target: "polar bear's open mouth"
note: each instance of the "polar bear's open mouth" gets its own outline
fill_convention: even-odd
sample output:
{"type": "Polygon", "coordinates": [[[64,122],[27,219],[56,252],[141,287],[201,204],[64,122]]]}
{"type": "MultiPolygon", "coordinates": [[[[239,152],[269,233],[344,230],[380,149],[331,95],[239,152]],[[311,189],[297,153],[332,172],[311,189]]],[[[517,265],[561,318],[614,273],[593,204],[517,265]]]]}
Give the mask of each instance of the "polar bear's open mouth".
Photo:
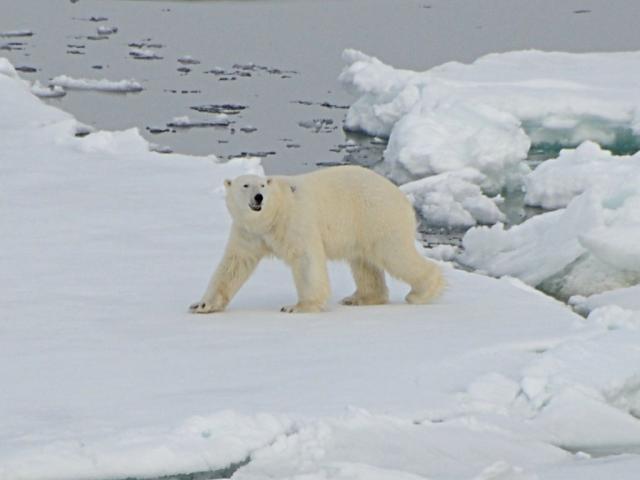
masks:
{"type": "Polygon", "coordinates": [[[261,204],[249,203],[249,207],[254,211],[258,212],[261,211],[262,206],[261,204]]]}

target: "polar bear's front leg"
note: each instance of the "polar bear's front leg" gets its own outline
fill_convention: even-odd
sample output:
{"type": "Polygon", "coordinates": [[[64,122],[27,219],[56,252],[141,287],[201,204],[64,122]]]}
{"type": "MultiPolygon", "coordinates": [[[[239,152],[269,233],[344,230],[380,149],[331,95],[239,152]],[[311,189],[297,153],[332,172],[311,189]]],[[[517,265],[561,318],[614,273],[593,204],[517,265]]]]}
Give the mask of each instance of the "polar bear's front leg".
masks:
{"type": "Polygon", "coordinates": [[[207,290],[200,301],[191,305],[189,309],[190,313],[210,313],[223,311],[236,293],[255,269],[264,254],[263,246],[258,242],[253,242],[232,230],[224,255],[209,283],[207,290]]]}
{"type": "Polygon", "coordinates": [[[281,311],[289,313],[299,313],[320,312],[325,309],[325,305],[330,295],[330,291],[326,260],[324,253],[321,251],[317,253],[306,252],[292,262],[292,268],[294,280],[298,294],[298,303],[294,305],[282,307],[281,311]]]}

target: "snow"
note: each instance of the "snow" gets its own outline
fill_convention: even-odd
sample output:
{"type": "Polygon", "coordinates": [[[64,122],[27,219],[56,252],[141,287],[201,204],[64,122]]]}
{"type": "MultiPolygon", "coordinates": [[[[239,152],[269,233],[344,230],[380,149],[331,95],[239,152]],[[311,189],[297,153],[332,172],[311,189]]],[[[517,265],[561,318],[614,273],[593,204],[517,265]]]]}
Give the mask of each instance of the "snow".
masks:
{"type": "Polygon", "coordinates": [[[606,195],[611,195],[618,191],[633,188],[640,183],[640,154],[632,155],[614,155],[593,142],[587,141],[575,149],[568,149],[562,150],[557,158],[545,161],[526,177],[526,191],[525,202],[530,205],[542,207],[546,209],[555,209],[565,207],[575,197],[588,190],[594,190],[606,195]]]}
{"type": "Polygon", "coordinates": [[[143,59],[150,60],[161,59],[163,58],[154,51],[155,50],[149,49],[138,48],[134,48],[130,50],[129,55],[136,59],[143,59]]]}
{"type": "MultiPolygon", "coordinates": [[[[353,288],[346,266],[337,264],[330,269],[334,294],[329,311],[321,314],[287,315],[277,311],[295,296],[289,270],[277,261],[265,261],[224,314],[201,316],[187,314],[187,306],[199,297],[223,249],[229,226],[221,189],[223,179],[247,172],[261,173],[258,159],[236,159],[223,165],[216,158],[154,153],[136,129],[74,136],[81,126],[71,115],[40,102],[5,59],[0,60],[0,135],[3,233],[0,240],[0,385],[0,479],[90,479],[146,477],[223,469],[235,465],[233,478],[364,479],[470,478],[587,478],[591,471],[620,480],[635,479],[640,466],[638,404],[639,331],[634,316],[623,309],[596,310],[585,320],[565,306],[513,278],[496,279],[443,266],[449,286],[443,297],[430,306],[403,305],[404,285],[390,282],[392,304],[375,307],[343,307],[336,302],[353,288]],[[579,449],[596,454],[626,453],[600,460],[570,453],[579,449]]],[[[576,217],[598,210],[599,203],[577,199],[566,208],[576,217]]]]}
{"type": "Polygon", "coordinates": [[[178,62],[184,65],[196,65],[202,63],[198,60],[189,55],[184,55],[186,56],[182,56],[177,59],[178,62]]]}
{"type": "Polygon", "coordinates": [[[534,286],[546,285],[547,289],[564,297],[575,295],[589,295],[612,289],[632,286],[640,281],[640,162],[640,156],[616,156],[592,142],[585,142],[575,149],[562,150],[557,158],[545,161],[526,178],[527,191],[524,202],[558,210],[539,215],[507,230],[499,223],[489,228],[478,228],[468,231],[463,239],[465,250],[459,257],[461,262],[495,276],[508,275],[515,276],[534,286]]]}
{"type": "Polygon", "coordinates": [[[143,90],[142,85],[133,79],[127,80],[113,81],[105,79],[99,80],[95,79],[73,78],[66,75],[59,75],[49,81],[50,85],[57,86],[67,89],[84,90],[91,90],[126,93],[133,92],[139,92],[143,90]]]}
{"type": "Polygon", "coordinates": [[[30,30],[26,29],[22,29],[20,30],[15,30],[0,32],[0,37],[29,37],[33,36],[33,32],[30,30]]]}
{"type": "Polygon", "coordinates": [[[626,309],[640,311],[640,285],[635,285],[631,287],[610,290],[602,293],[592,295],[588,297],[580,296],[575,296],[570,299],[570,303],[575,306],[578,310],[588,313],[596,308],[605,306],[614,305],[626,309]]]}
{"type": "Polygon", "coordinates": [[[58,98],[66,95],[66,91],[62,87],[57,85],[53,86],[47,86],[43,85],[38,81],[36,80],[31,88],[32,93],[37,96],[43,98],[58,98]]]}
{"type": "Polygon", "coordinates": [[[110,27],[104,26],[99,26],[97,29],[97,33],[100,35],[109,35],[114,34],[118,32],[118,28],[114,26],[110,27]]]}
{"type": "Polygon", "coordinates": [[[409,198],[425,220],[429,226],[454,228],[475,226],[477,224],[494,224],[499,221],[504,221],[505,217],[496,203],[496,199],[492,199],[482,194],[480,187],[473,181],[477,179],[478,172],[472,169],[460,170],[431,176],[402,185],[401,189],[409,198]]]}
{"type": "Polygon", "coordinates": [[[206,121],[193,120],[188,116],[184,116],[174,117],[167,125],[168,127],[177,128],[207,127],[214,126],[226,126],[230,125],[229,115],[223,113],[221,114],[215,114],[208,116],[206,121]]]}
{"type": "Polygon", "coordinates": [[[384,159],[394,169],[414,178],[470,166],[488,175],[485,188],[495,188],[510,184],[507,174],[516,173],[531,144],[558,144],[575,146],[585,140],[594,140],[602,144],[612,143],[625,130],[640,131],[637,110],[640,99],[636,74],[640,68],[640,52],[575,54],[558,52],[524,51],[485,55],[471,64],[450,62],[421,73],[393,68],[358,51],[346,50],[343,56],[347,65],[340,77],[344,86],[358,98],[348,111],[345,128],[390,138],[384,159]]]}
{"type": "MultiPolygon", "coordinates": [[[[381,171],[400,184],[447,173],[438,183],[453,182],[452,186],[441,186],[439,190],[456,190],[460,192],[455,200],[435,201],[434,212],[436,224],[466,226],[484,222],[459,205],[467,203],[491,208],[491,198],[504,189],[518,191],[527,181],[527,203],[551,208],[565,206],[590,181],[592,166],[594,144],[582,145],[575,155],[564,153],[557,162],[566,166],[561,176],[553,175],[561,169],[542,168],[528,177],[531,168],[524,162],[531,146],[543,147],[576,146],[589,140],[605,146],[623,146],[635,140],[640,132],[640,91],[637,80],[640,69],[640,52],[576,54],[530,50],[487,55],[470,64],[450,62],[423,72],[396,69],[359,51],[345,50],[343,57],[346,66],[340,76],[343,86],[357,98],[347,112],[344,128],[388,139],[381,171]],[[479,187],[488,198],[480,198],[477,189],[460,186],[460,176],[479,187]],[[440,219],[440,212],[446,213],[447,205],[452,206],[449,218],[440,219]]],[[[603,176],[603,183],[627,170],[637,178],[637,166],[622,165],[622,161],[609,162],[600,154],[594,172],[606,169],[609,164],[620,164],[619,170],[603,176]]],[[[496,211],[488,218],[489,224],[499,219],[496,211]]],[[[429,182],[423,195],[433,196],[429,182]]]]}

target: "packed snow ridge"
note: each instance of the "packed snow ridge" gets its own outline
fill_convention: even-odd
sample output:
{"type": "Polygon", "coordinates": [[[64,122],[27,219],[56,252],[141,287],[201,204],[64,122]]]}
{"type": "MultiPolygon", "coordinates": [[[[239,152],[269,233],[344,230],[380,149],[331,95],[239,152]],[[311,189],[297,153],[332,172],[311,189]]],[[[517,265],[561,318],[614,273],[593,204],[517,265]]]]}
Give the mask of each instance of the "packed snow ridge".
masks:
{"type": "Polygon", "coordinates": [[[133,92],[139,92],[143,90],[142,85],[134,80],[127,80],[113,81],[105,79],[95,79],[73,78],[66,75],[61,75],[55,77],[49,81],[50,85],[72,90],[89,90],[126,93],[133,92]]]}
{"type": "Polygon", "coordinates": [[[496,279],[443,266],[449,287],[440,300],[426,307],[400,304],[406,288],[390,281],[391,306],[339,307],[336,300],[354,287],[345,266],[330,266],[334,295],[329,312],[292,317],[274,310],[295,295],[289,270],[278,262],[264,262],[224,314],[198,317],[186,313],[187,305],[199,294],[224,246],[230,225],[221,194],[223,179],[246,173],[263,173],[258,159],[240,159],[220,164],[215,157],[155,154],[137,130],[92,132],[77,138],[81,125],[69,114],[41,102],[6,60],[0,57],[0,123],[2,236],[0,254],[0,384],[11,388],[0,388],[0,480],[60,480],[154,477],[223,469],[236,464],[233,480],[287,478],[328,480],[569,479],[593,477],[636,480],[640,465],[638,442],[640,435],[640,313],[637,290],[625,289],[602,296],[572,299],[589,315],[586,319],[514,278],[496,279]]]}
{"type": "MultiPolygon", "coordinates": [[[[341,82],[357,99],[348,112],[344,128],[388,138],[383,168],[387,174],[400,183],[465,169],[464,180],[479,186],[484,194],[494,196],[504,189],[520,189],[530,169],[524,162],[532,145],[561,146],[576,146],[588,139],[604,146],[615,147],[631,142],[640,146],[637,137],[640,132],[640,92],[636,78],[640,69],[640,52],[595,54],[575,54],[555,52],[525,51],[486,55],[471,64],[451,62],[423,72],[395,69],[370,56],[354,50],[347,50],[342,54],[347,65],[340,76],[341,82]]],[[[458,218],[467,225],[470,216],[478,223],[484,223],[493,206],[476,216],[457,202],[444,199],[429,206],[432,211],[437,206],[444,215],[448,209],[467,211],[468,216],[460,215],[442,223],[446,226],[456,226],[458,218]]],[[[460,174],[452,177],[460,185],[460,174]]]]}

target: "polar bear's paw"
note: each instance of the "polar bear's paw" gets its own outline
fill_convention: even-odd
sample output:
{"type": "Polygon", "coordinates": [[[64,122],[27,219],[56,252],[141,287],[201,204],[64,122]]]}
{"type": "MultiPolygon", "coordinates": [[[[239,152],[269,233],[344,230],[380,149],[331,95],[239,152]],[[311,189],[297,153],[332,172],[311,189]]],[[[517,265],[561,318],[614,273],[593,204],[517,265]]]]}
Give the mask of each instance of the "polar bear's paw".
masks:
{"type": "Polygon", "coordinates": [[[375,305],[379,305],[388,303],[388,296],[362,296],[355,294],[344,298],[339,302],[343,305],[352,306],[375,305]]]}
{"type": "Polygon", "coordinates": [[[299,304],[284,306],[279,310],[284,313],[315,313],[324,311],[323,305],[308,303],[297,303],[299,304]]]}
{"type": "Polygon", "coordinates": [[[189,312],[192,313],[204,314],[209,313],[220,312],[224,310],[224,308],[216,305],[213,303],[200,301],[189,306],[189,312]]]}

